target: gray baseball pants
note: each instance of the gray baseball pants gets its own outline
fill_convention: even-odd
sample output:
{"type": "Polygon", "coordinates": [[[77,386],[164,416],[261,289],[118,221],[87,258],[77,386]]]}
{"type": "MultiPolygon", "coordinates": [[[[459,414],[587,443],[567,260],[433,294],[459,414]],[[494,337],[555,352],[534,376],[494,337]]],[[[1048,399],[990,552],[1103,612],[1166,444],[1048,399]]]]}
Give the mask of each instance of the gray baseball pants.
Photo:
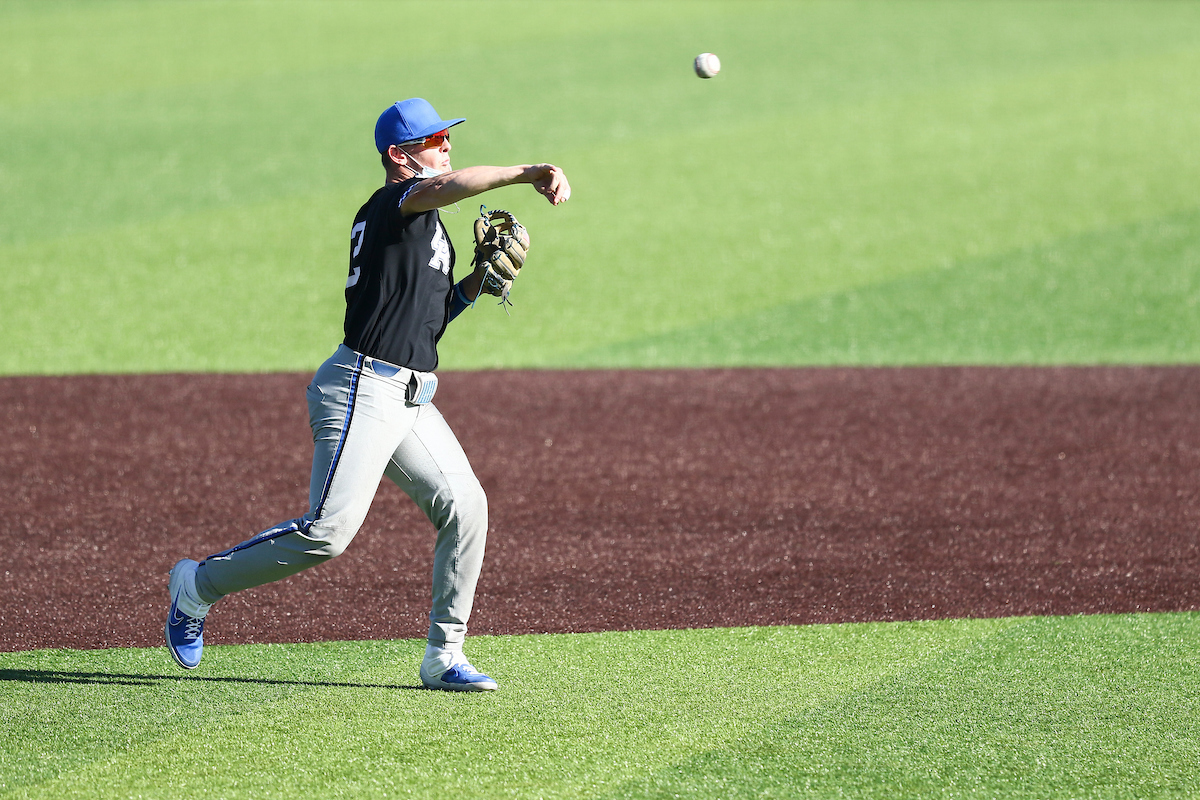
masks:
{"type": "Polygon", "coordinates": [[[202,602],[213,602],[227,594],[281,579],[343,553],[363,522],[384,474],[411,497],[436,527],[429,643],[442,646],[463,642],[484,555],[488,522],[486,497],[457,439],[434,405],[409,403],[411,371],[368,358],[342,345],[319,369],[307,392],[314,447],[308,514],[273,527],[228,550],[205,558],[197,570],[196,586],[202,602]]]}

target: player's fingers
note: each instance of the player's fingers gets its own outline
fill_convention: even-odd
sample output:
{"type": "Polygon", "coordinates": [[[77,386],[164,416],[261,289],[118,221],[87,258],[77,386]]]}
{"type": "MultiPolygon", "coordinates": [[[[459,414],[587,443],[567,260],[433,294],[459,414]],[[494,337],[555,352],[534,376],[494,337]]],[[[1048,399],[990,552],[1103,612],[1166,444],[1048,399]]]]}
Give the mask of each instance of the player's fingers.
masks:
{"type": "Polygon", "coordinates": [[[549,201],[553,204],[558,205],[570,197],[570,188],[564,173],[560,168],[551,165],[547,165],[549,168],[549,177],[546,194],[549,201]]]}
{"type": "Polygon", "coordinates": [[[537,192],[545,196],[552,204],[557,205],[566,200],[570,195],[569,185],[566,181],[565,175],[561,169],[551,164],[540,164],[536,166],[540,173],[537,178],[532,181],[532,185],[537,192]]]}
{"type": "Polygon", "coordinates": [[[559,171],[556,176],[556,180],[553,189],[553,201],[556,205],[566,201],[570,197],[571,191],[569,183],[563,173],[559,171]]]}

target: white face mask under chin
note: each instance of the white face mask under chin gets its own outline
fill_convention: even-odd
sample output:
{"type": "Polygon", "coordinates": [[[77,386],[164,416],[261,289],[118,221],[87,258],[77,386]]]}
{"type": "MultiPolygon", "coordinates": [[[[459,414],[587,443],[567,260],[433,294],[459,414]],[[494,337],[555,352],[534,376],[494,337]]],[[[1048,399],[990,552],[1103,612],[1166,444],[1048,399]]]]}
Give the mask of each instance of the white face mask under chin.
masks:
{"type": "Polygon", "coordinates": [[[421,179],[426,179],[439,176],[450,170],[447,169],[436,169],[420,163],[412,154],[405,152],[411,162],[408,168],[414,172],[414,177],[421,179]],[[419,171],[413,169],[413,165],[422,167],[419,171]]]}

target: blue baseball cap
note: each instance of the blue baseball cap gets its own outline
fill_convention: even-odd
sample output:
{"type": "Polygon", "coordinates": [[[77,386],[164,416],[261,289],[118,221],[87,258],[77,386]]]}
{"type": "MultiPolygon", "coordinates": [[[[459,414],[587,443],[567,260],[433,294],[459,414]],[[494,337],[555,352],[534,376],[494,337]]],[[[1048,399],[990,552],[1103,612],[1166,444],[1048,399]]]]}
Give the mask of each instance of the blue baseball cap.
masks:
{"type": "Polygon", "coordinates": [[[429,102],[421,98],[413,98],[393,104],[380,115],[375,128],[375,138],[377,149],[380,153],[386,152],[389,146],[416,141],[465,121],[465,117],[443,121],[429,102]]]}

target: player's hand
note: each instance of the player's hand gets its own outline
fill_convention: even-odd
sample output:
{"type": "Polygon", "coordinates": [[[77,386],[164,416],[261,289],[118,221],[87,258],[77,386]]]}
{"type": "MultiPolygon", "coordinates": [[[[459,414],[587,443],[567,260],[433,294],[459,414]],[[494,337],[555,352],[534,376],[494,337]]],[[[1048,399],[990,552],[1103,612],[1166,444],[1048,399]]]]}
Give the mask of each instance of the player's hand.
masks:
{"type": "Polygon", "coordinates": [[[571,190],[564,172],[559,167],[549,164],[540,164],[531,166],[533,173],[533,178],[531,182],[536,191],[546,197],[552,205],[558,205],[570,198],[571,190]]]}

